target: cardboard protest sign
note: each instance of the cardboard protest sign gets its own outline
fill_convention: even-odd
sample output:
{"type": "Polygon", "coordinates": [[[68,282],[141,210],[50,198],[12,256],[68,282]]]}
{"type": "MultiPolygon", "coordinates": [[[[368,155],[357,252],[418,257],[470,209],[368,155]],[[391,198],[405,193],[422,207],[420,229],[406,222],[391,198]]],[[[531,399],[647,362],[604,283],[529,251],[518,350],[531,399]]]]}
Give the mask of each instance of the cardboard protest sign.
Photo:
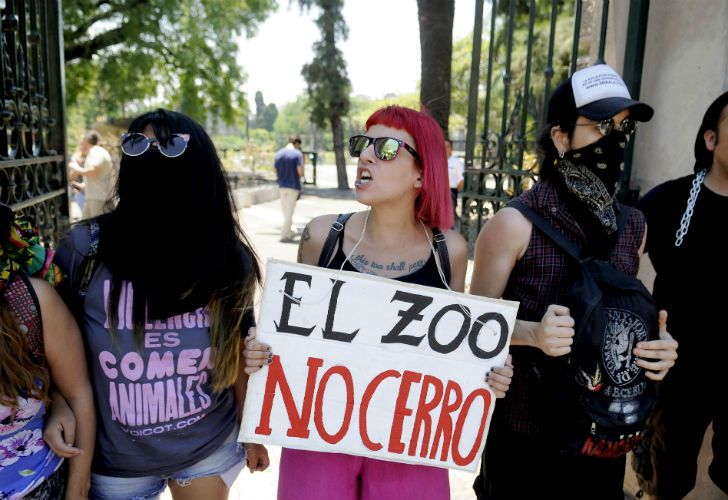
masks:
{"type": "Polygon", "coordinates": [[[257,328],[259,340],[272,346],[273,362],[249,379],[239,440],[309,450],[345,453],[389,460],[474,471],[480,458],[496,398],[483,379],[491,367],[504,365],[517,312],[517,303],[473,296],[361,274],[269,260],[267,267],[261,312],[257,328]]]}

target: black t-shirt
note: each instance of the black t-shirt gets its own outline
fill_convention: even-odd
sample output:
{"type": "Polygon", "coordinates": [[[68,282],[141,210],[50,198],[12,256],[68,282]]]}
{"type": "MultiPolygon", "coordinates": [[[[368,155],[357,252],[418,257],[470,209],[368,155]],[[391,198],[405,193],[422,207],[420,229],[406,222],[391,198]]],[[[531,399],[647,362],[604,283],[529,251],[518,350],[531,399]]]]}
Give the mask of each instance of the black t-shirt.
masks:
{"type": "Polygon", "coordinates": [[[680,343],[679,356],[716,353],[728,347],[728,329],[724,312],[727,308],[725,287],[728,283],[728,233],[728,197],[715,194],[703,184],[695,204],[688,231],[680,247],[675,246],[677,232],[686,209],[694,174],[661,184],[650,191],[636,205],[645,214],[647,222],[647,252],[657,273],[653,290],[654,296],[660,307],[668,310],[668,330],[680,343]]]}

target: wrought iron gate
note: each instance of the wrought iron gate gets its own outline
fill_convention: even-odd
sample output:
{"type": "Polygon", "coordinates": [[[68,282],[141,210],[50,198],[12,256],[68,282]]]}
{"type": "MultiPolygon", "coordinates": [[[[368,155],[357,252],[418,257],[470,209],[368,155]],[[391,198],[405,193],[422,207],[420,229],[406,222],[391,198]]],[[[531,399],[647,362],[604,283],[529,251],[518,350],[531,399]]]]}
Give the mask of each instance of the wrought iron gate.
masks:
{"type": "Polygon", "coordinates": [[[0,16],[2,27],[0,50],[0,73],[2,80],[0,94],[0,202],[9,205],[16,211],[30,216],[36,221],[45,242],[53,242],[69,225],[69,207],[65,164],[64,99],[60,0],[0,0],[0,16]]]}
{"type": "MultiPolygon", "coordinates": [[[[544,125],[548,100],[554,85],[564,80],[578,68],[604,62],[609,6],[609,0],[493,0],[489,2],[491,10],[486,74],[483,82],[479,75],[484,0],[476,0],[465,162],[466,166],[464,191],[462,195],[461,231],[472,247],[483,224],[495,212],[534,183],[538,175],[538,157],[535,144],[544,125]],[[486,89],[483,110],[478,113],[478,88],[481,84],[486,89]],[[483,124],[477,149],[475,140],[479,113],[483,124]]],[[[631,0],[627,42],[625,52],[624,78],[633,97],[638,98],[649,0],[631,0]]],[[[629,184],[629,166],[627,173],[623,188],[629,184]]]]}

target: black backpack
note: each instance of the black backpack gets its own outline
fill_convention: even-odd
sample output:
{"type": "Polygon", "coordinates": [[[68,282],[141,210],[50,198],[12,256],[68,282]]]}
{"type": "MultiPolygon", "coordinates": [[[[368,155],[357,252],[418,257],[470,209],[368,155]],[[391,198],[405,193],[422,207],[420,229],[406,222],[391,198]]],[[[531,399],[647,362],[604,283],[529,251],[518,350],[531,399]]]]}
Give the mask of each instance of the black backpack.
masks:
{"type": "MultiPolygon", "coordinates": [[[[563,452],[600,457],[616,457],[625,454],[637,445],[645,423],[654,405],[656,397],[654,383],[645,377],[644,370],[635,364],[636,358],[632,351],[637,342],[657,339],[659,335],[658,308],[650,293],[637,278],[627,275],[604,260],[583,256],[580,248],[566,237],[543,217],[520,201],[516,200],[507,205],[518,210],[579,264],[578,279],[569,287],[567,307],[575,321],[575,335],[571,352],[565,358],[549,358],[544,376],[545,393],[551,402],[546,431],[563,452]]],[[[623,205],[618,220],[618,232],[623,228],[631,209],[623,205]]]]}

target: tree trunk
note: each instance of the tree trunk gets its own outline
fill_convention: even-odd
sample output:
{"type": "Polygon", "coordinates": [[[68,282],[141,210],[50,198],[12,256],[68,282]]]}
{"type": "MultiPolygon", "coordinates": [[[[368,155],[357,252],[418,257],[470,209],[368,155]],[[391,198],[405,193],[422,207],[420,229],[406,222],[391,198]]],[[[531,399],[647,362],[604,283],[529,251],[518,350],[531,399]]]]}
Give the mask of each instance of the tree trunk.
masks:
{"type": "Polygon", "coordinates": [[[336,164],[338,189],[343,190],[348,190],[349,188],[346,167],[346,160],[344,151],[343,128],[341,118],[338,114],[331,117],[331,126],[334,144],[334,149],[336,164]]]}
{"type": "Polygon", "coordinates": [[[421,88],[420,101],[440,125],[444,134],[447,138],[451,99],[450,92],[452,49],[452,37],[454,13],[454,0],[417,0],[420,33],[421,55],[421,88]]]}

